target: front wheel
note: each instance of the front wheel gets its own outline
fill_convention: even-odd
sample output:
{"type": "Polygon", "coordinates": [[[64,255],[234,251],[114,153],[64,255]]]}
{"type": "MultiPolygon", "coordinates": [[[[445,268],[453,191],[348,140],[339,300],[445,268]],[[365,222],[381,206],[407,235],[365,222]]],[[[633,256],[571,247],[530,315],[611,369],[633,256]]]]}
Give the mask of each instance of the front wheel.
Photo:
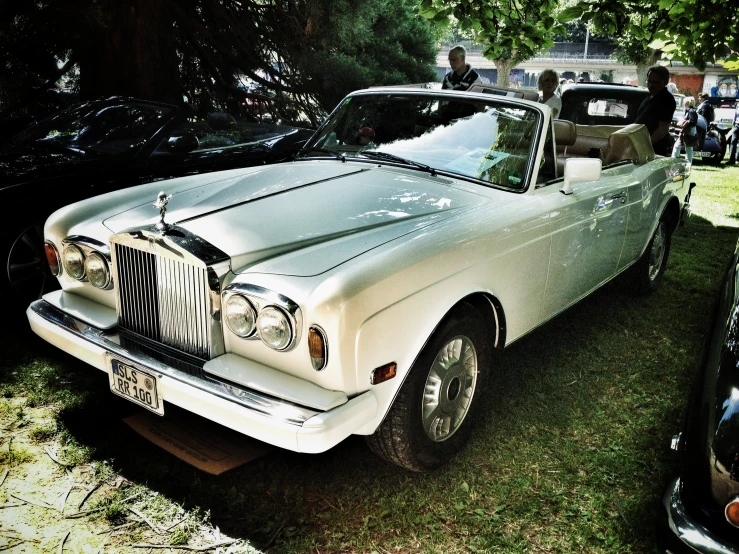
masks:
{"type": "Polygon", "coordinates": [[[639,294],[648,294],[655,291],[659,286],[666,270],[671,244],[671,227],[669,221],[663,214],[645,251],[639,259],[629,270],[632,288],[639,294]]]}
{"type": "Polygon", "coordinates": [[[413,471],[427,471],[443,465],[461,449],[469,437],[480,403],[480,398],[488,375],[490,352],[486,341],[485,324],[479,313],[470,306],[464,305],[451,315],[436,331],[413,365],[394,402],[381,425],[367,440],[371,449],[382,458],[413,471]]]}
{"type": "Polygon", "coordinates": [[[19,307],[24,309],[33,301],[38,299],[45,293],[58,288],[58,283],[51,273],[45,256],[43,242],[43,225],[39,223],[12,231],[2,238],[0,246],[0,255],[3,261],[2,290],[2,295],[8,298],[19,307]]]}

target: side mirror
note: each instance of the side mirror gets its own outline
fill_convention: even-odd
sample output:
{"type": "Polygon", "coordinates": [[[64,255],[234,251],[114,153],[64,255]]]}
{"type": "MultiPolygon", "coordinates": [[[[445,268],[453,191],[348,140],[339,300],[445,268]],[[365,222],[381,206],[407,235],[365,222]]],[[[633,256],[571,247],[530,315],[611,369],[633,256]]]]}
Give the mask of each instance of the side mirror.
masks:
{"type": "Polygon", "coordinates": [[[570,158],[566,160],[564,172],[564,184],[561,193],[568,195],[573,193],[572,184],[582,182],[596,181],[601,178],[602,162],[599,158],[570,158]]]}
{"type": "Polygon", "coordinates": [[[170,152],[183,153],[192,151],[198,148],[199,143],[195,135],[188,133],[187,134],[169,137],[165,144],[165,149],[170,152]]]}

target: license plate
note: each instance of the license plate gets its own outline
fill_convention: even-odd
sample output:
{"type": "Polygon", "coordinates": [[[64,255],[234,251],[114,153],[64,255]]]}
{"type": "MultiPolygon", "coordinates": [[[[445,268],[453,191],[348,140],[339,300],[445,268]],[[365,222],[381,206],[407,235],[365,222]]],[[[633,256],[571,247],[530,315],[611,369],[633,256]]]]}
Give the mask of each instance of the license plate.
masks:
{"type": "Polygon", "coordinates": [[[110,388],[113,393],[123,397],[143,407],[160,415],[165,415],[161,397],[159,380],[155,374],[147,370],[141,368],[138,364],[106,354],[109,376],[110,388]]]}
{"type": "Polygon", "coordinates": [[[694,151],[693,156],[696,158],[710,157],[712,153],[708,152],[698,151],[694,151]]]}

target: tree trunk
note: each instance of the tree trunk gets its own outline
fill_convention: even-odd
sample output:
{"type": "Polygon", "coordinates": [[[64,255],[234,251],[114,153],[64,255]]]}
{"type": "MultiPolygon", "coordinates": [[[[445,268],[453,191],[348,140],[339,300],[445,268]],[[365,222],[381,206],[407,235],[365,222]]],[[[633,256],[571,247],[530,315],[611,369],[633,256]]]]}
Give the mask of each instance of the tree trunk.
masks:
{"type": "Polygon", "coordinates": [[[497,86],[506,87],[510,87],[510,72],[514,65],[513,61],[507,60],[494,60],[495,65],[497,70],[497,86]]]}
{"type": "Polygon", "coordinates": [[[647,55],[642,62],[636,64],[638,85],[647,87],[647,72],[648,68],[656,64],[661,58],[662,54],[662,50],[654,50],[650,49],[647,55]]]}
{"type": "Polygon", "coordinates": [[[170,102],[182,103],[182,95],[179,77],[179,67],[174,38],[174,30],[168,0],[98,0],[100,16],[95,27],[90,30],[87,42],[80,49],[80,92],[83,100],[118,95],[170,102]]]}

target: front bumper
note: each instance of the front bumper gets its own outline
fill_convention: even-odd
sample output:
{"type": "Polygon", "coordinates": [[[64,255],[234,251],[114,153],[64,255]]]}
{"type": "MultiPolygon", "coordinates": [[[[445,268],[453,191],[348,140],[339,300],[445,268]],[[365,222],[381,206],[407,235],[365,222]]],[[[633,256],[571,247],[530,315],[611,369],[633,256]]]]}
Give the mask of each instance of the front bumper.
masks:
{"type": "Polygon", "coordinates": [[[667,551],[676,554],[684,552],[695,552],[709,554],[739,554],[739,550],[723,543],[708,529],[701,524],[692,520],[686,511],[680,493],[680,479],[676,478],[668,487],[663,498],[663,504],[667,516],[668,534],[667,540],[668,546],[667,551]]]}
{"type": "MultiPolygon", "coordinates": [[[[371,391],[365,392],[335,407],[323,411],[225,381],[204,373],[196,374],[178,369],[144,353],[123,346],[116,330],[106,331],[91,326],[44,300],[38,300],[29,306],[27,314],[32,330],[39,336],[68,353],[107,373],[105,354],[109,353],[135,362],[159,375],[163,400],[175,405],[244,434],[270,444],[297,452],[314,453],[326,451],[371,421],[376,416],[377,402],[371,391]]],[[[260,366],[263,375],[271,373],[283,383],[292,380],[298,397],[301,388],[316,387],[300,379],[291,377],[266,366],[260,366]]]]}

